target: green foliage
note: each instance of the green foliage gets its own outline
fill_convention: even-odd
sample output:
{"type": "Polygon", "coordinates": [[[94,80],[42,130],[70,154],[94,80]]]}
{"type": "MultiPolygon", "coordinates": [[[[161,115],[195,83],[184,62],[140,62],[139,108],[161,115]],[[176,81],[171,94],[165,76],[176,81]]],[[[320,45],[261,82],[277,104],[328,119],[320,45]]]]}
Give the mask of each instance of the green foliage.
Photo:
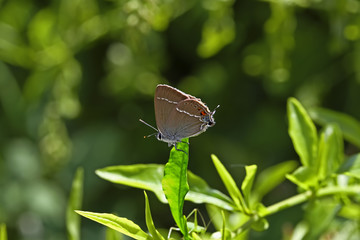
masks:
{"type": "MultiPolygon", "coordinates": [[[[317,239],[328,231],[330,225],[337,221],[338,214],[349,219],[357,219],[359,215],[349,213],[349,206],[354,204],[350,196],[359,195],[360,191],[360,184],[355,180],[359,178],[359,154],[351,157],[344,162],[344,150],[341,130],[336,123],[327,124],[321,132],[319,137],[314,125],[307,112],[296,99],[290,98],[288,102],[289,134],[300,157],[302,165],[295,169],[296,163],[292,161],[282,163],[263,171],[255,181],[257,166],[253,165],[245,166],[245,177],[239,190],[234,179],[215,155],[211,155],[215,167],[231,198],[227,201],[232,208],[218,203],[227,198],[221,194],[213,195],[205,201],[200,194],[187,199],[194,202],[204,202],[208,204],[207,209],[216,230],[215,234],[219,234],[220,239],[246,239],[250,229],[257,231],[264,231],[270,227],[266,217],[301,203],[307,202],[304,219],[294,229],[292,239],[317,239]],[[298,194],[266,207],[260,201],[264,195],[279,184],[285,179],[285,175],[294,183],[305,190],[298,194]],[[340,181],[343,176],[348,176],[346,182],[340,181]],[[349,181],[352,176],[355,181],[349,181]],[[215,200],[218,195],[218,201],[215,200]]],[[[193,210],[194,216],[193,222],[184,216],[184,202],[187,194],[199,192],[195,189],[199,186],[203,186],[210,192],[215,191],[208,187],[204,180],[193,174],[188,174],[189,142],[187,138],[184,142],[177,143],[177,149],[173,148],[170,153],[169,161],[165,166],[152,164],[146,165],[120,166],[110,167],[96,171],[99,176],[112,182],[153,191],[157,195],[159,200],[165,202],[161,196],[159,188],[160,181],[174,220],[185,239],[207,239],[209,235],[204,227],[198,226],[197,211],[193,210]],[[187,184],[191,178],[193,184],[187,184]]],[[[145,192],[145,219],[150,235],[142,231],[139,226],[127,219],[117,217],[111,214],[105,214],[77,211],[82,215],[136,239],[165,239],[156,228],[151,214],[148,197],[145,192]]]]}
{"type": "MultiPolygon", "coordinates": [[[[134,197],[137,191],[118,184],[152,191],[160,201],[149,197],[157,230],[163,234],[175,221],[164,205],[168,203],[161,184],[164,172],[166,146],[151,139],[141,139],[149,131],[138,124],[137,118],[154,119],[153,97],[155,86],[160,83],[167,83],[204,100],[210,108],[222,104],[215,116],[217,125],[192,141],[187,179],[190,190],[185,196],[184,215],[198,204],[203,204],[214,213],[215,237],[243,239],[284,238],[292,238],[285,233],[294,230],[309,236],[323,232],[322,238],[346,239],[359,233],[355,219],[359,219],[357,186],[359,182],[360,114],[359,110],[360,94],[360,9],[358,0],[334,0],[330,1],[298,0],[257,1],[209,0],[194,1],[180,0],[110,0],[70,0],[54,1],[2,0],[0,4],[0,223],[6,223],[8,239],[66,239],[69,234],[79,237],[79,217],[68,209],[79,208],[82,199],[87,209],[100,209],[128,216],[141,227],[145,225],[141,197],[134,197]],[[312,233],[311,226],[303,216],[284,209],[315,199],[322,201],[329,198],[342,207],[334,216],[329,214],[328,226],[312,233]],[[72,177],[78,166],[82,166],[87,177],[82,187],[87,197],[72,193],[72,177]],[[210,153],[215,153],[235,184],[228,194],[226,186],[230,178],[217,177],[210,153]],[[288,96],[295,96],[289,103],[296,119],[288,119],[295,152],[286,133],[285,106],[288,96]],[[242,165],[257,165],[256,174],[246,173],[246,169],[236,167],[242,165]],[[266,228],[265,218],[269,220],[269,232],[253,234],[254,229],[261,230],[266,228]],[[92,173],[97,169],[98,175],[117,184],[101,181],[92,173]],[[247,213],[241,212],[241,197],[247,213]],[[314,129],[308,115],[318,126],[314,129]],[[235,203],[230,193],[237,195],[235,203]],[[281,211],[285,213],[266,217],[281,211]],[[300,193],[294,196],[297,187],[300,193]]],[[[88,240],[101,239],[103,232],[90,229],[89,221],[83,221],[81,238],[88,240]]],[[[189,228],[191,238],[210,238],[209,230],[197,232],[189,228]]],[[[107,239],[118,239],[117,232],[107,230],[107,239]]]]}
{"type": "Polygon", "coordinates": [[[215,155],[212,155],[211,157],[220,177],[221,177],[222,181],[225,185],[226,188],[229,193],[229,194],[236,205],[237,209],[241,211],[248,211],[245,201],[242,194],[241,193],[234,180],[226,169],[220,161],[215,155]]]}
{"type": "MultiPolygon", "coordinates": [[[[164,203],[168,203],[163,192],[161,183],[164,173],[164,165],[158,164],[132,164],[134,165],[116,166],[107,167],[96,171],[97,175],[106,180],[115,183],[151,191],[156,194],[157,198],[164,203]]],[[[217,190],[209,187],[207,183],[201,178],[190,171],[187,174],[188,177],[189,191],[185,197],[186,200],[196,203],[206,203],[213,204],[228,210],[234,209],[233,203],[229,197],[217,190]]]]}

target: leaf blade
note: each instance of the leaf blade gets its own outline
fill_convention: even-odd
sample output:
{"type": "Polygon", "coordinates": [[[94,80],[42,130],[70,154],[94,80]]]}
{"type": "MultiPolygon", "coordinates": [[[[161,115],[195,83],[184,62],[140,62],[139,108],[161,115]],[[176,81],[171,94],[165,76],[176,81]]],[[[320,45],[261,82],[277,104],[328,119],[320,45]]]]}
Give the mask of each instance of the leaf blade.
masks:
{"type": "Polygon", "coordinates": [[[303,166],[311,166],[316,163],[317,155],[317,147],[318,139],[316,129],[314,124],[304,108],[299,101],[294,98],[289,98],[287,104],[287,109],[289,125],[288,132],[292,140],[295,149],[300,158],[300,160],[303,166]]]}
{"type": "Polygon", "coordinates": [[[130,237],[135,238],[133,239],[144,240],[151,239],[151,237],[146,233],[136,224],[130,220],[126,219],[127,218],[118,217],[112,214],[104,213],[99,213],[83,211],[75,211],[82,216],[87,218],[104,225],[117,231],[130,237]]]}
{"type": "Polygon", "coordinates": [[[68,204],[67,209],[66,219],[68,220],[66,222],[68,238],[70,240],[80,240],[80,223],[81,219],[79,215],[74,212],[74,210],[81,209],[82,207],[83,189],[83,185],[84,173],[83,168],[78,168],[75,175],[72,185],[72,189],[70,195],[68,204]]]}
{"type": "Polygon", "coordinates": [[[182,139],[187,142],[183,142],[177,143],[177,151],[175,147],[171,150],[169,160],[164,169],[164,176],[162,180],[162,185],[164,193],[168,201],[171,212],[175,221],[183,235],[185,239],[189,239],[187,228],[186,219],[183,213],[183,209],[185,197],[189,190],[189,186],[187,180],[187,176],[188,156],[189,148],[188,139],[182,139]]]}
{"type": "Polygon", "coordinates": [[[339,127],[335,124],[329,124],[325,126],[325,127],[320,137],[319,148],[319,161],[318,174],[320,179],[324,179],[334,173],[339,167],[343,161],[344,157],[343,151],[344,147],[343,144],[342,135],[339,127]]]}
{"type": "Polygon", "coordinates": [[[242,195],[233,178],[220,161],[213,153],[211,156],[216,169],[226,188],[234,202],[237,208],[242,211],[247,211],[245,200],[244,200],[242,195]]]}
{"type": "Polygon", "coordinates": [[[250,166],[245,166],[246,174],[245,178],[242,183],[241,187],[244,197],[245,203],[246,201],[247,206],[250,206],[250,195],[253,184],[257,169],[257,166],[255,165],[248,165],[250,166]]]}
{"type": "Polygon", "coordinates": [[[145,191],[144,190],[145,202],[145,214],[146,224],[149,232],[154,240],[163,240],[164,238],[162,236],[155,227],[152,217],[149,202],[148,197],[145,191]]]}

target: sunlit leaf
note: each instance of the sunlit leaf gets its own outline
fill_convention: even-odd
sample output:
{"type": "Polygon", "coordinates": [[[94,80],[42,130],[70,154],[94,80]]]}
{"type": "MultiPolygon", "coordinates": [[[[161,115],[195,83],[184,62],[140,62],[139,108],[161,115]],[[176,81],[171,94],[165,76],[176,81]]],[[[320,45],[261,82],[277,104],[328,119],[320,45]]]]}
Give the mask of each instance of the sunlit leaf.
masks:
{"type": "Polygon", "coordinates": [[[317,148],[318,141],[317,138],[317,134],[315,126],[305,110],[302,106],[299,101],[294,98],[289,98],[287,104],[287,110],[289,125],[288,131],[293,143],[295,149],[300,158],[301,162],[304,166],[311,166],[316,165],[317,153],[318,149],[317,148]]]}
{"type": "Polygon", "coordinates": [[[146,193],[144,190],[145,200],[145,214],[146,224],[149,232],[154,240],[163,240],[164,238],[162,236],[155,227],[152,217],[150,207],[148,198],[146,193]]]}
{"type": "Polygon", "coordinates": [[[80,216],[73,211],[77,210],[82,208],[83,188],[83,183],[84,173],[83,168],[78,168],[72,184],[72,188],[71,191],[67,208],[67,219],[66,223],[67,227],[68,239],[73,240],[80,240],[80,216]]]}
{"type": "Polygon", "coordinates": [[[360,122],[354,118],[346,114],[337,112],[332,110],[321,108],[314,108],[309,111],[310,115],[315,122],[322,125],[333,123],[336,123],[340,128],[343,134],[345,139],[358,147],[360,147],[360,122]]]}
{"type": "Polygon", "coordinates": [[[246,202],[247,206],[251,207],[250,206],[250,201],[249,203],[250,198],[250,194],[253,183],[257,169],[257,166],[255,165],[245,166],[246,174],[245,179],[243,180],[241,188],[244,195],[244,199],[246,202]]]}
{"type": "Polygon", "coordinates": [[[334,173],[338,169],[344,158],[343,147],[343,142],[341,133],[339,128],[335,124],[326,125],[326,126],[322,133],[321,133],[319,145],[319,165],[318,169],[320,178],[325,178],[330,175],[334,173]]]}
{"type": "Polygon", "coordinates": [[[112,214],[104,213],[100,213],[81,211],[75,211],[79,214],[87,218],[104,225],[117,231],[135,239],[142,240],[152,239],[151,238],[151,236],[144,232],[140,227],[130,220],[126,219],[127,218],[118,217],[112,214]]]}
{"type": "Polygon", "coordinates": [[[245,201],[240,191],[235,182],[228,171],[226,169],[217,157],[213,154],[211,156],[214,164],[218,173],[222,180],[226,188],[237,207],[239,209],[242,211],[247,211],[247,209],[245,201]]]}
{"type": "Polygon", "coordinates": [[[186,218],[183,214],[183,207],[185,199],[185,196],[189,190],[187,179],[188,154],[189,150],[189,143],[188,139],[183,139],[184,142],[177,143],[177,151],[174,147],[171,151],[169,160],[164,169],[164,176],[162,180],[162,185],[164,193],[168,201],[170,208],[172,214],[175,221],[183,235],[185,239],[188,239],[188,232],[186,222],[186,218]]]}

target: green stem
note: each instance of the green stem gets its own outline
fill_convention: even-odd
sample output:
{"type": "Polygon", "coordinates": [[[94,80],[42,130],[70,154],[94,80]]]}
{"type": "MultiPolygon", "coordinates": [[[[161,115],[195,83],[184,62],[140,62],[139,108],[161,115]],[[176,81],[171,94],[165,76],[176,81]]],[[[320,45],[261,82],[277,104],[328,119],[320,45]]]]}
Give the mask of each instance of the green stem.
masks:
{"type": "Polygon", "coordinates": [[[343,194],[350,195],[359,194],[360,192],[360,186],[349,186],[345,187],[335,186],[330,186],[332,187],[328,187],[321,189],[320,188],[317,192],[307,191],[302,193],[267,207],[267,209],[265,213],[261,214],[261,217],[265,217],[269,215],[271,215],[280,211],[304,202],[309,199],[315,194],[316,197],[323,197],[335,194],[343,194]]]}

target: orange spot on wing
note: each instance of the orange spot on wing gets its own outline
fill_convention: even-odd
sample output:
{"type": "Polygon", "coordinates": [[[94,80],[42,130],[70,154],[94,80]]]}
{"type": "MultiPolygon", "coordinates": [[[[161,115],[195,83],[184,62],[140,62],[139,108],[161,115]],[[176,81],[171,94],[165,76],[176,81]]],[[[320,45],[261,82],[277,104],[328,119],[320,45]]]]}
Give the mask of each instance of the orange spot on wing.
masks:
{"type": "Polygon", "coordinates": [[[205,116],[207,114],[203,111],[202,110],[201,115],[205,116]]]}

